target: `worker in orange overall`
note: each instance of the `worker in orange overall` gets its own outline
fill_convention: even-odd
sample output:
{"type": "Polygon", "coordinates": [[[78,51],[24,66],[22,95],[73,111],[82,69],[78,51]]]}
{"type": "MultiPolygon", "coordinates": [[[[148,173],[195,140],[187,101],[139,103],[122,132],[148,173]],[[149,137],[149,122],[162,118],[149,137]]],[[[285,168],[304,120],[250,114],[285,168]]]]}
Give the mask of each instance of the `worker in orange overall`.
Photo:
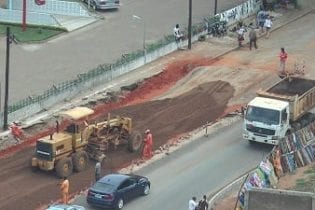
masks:
{"type": "Polygon", "coordinates": [[[68,204],[69,200],[69,180],[65,177],[64,176],[63,180],[60,185],[60,189],[62,197],[62,200],[63,204],[68,204]]]}
{"type": "Polygon", "coordinates": [[[281,163],[281,155],[279,147],[277,146],[273,155],[273,160],[275,172],[278,178],[280,178],[282,176],[283,172],[282,166],[281,163]]]}
{"type": "Polygon", "coordinates": [[[152,151],[153,147],[153,138],[151,133],[149,129],[148,129],[145,131],[146,137],[144,140],[144,146],[142,154],[142,158],[151,158],[153,155],[152,151]]]}
{"type": "Polygon", "coordinates": [[[17,141],[19,141],[21,139],[22,135],[22,131],[21,129],[16,122],[14,122],[10,125],[10,129],[12,134],[17,141]]]}

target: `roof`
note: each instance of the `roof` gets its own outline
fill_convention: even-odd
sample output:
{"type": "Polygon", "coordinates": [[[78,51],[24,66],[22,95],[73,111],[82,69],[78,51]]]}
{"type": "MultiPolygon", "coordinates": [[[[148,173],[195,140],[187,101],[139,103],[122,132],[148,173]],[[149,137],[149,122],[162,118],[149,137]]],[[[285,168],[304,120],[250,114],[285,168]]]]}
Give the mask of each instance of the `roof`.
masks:
{"type": "Polygon", "coordinates": [[[248,105],[248,106],[252,106],[264,108],[276,110],[283,110],[287,105],[288,107],[288,102],[274,99],[261,97],[257,97],[250,101],[248,105]]]}
{"type": "Polygon", "coordinates": [[[130,177],[129,175],[121,174],[109,174],[105,176],[98,181],[104,183],[105,183],[117,186],[125,180],[130,177]]]}
{"type": "Polygon", "coordinates": [[[77,120],[82,118],[85,117],[86,117],[94,113],[94,110],[91,109],[86,107],[76,107],[74,108],[66,111],[60,112],[59,116],[67,117],[73,120],[77,120]]]}

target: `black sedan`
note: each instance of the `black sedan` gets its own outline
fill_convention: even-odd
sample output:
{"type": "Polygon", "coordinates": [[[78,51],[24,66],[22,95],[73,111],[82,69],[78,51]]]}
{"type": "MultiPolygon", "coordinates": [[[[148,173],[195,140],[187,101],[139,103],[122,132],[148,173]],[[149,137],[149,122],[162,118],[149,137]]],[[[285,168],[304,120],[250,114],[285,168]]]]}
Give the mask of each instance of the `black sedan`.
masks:
{"type": "Polygon", "coordinates": [[[98,181],[91,187],[89,188],[87,198],[87,203],[90,205],[103,208],[109,208],[122,209],[125,203],[129,200],[141,195],[148,195],[150,191],[150,181],[145,177],[137,175],[114,174],[110,174],[105,176],[98,181]]]}

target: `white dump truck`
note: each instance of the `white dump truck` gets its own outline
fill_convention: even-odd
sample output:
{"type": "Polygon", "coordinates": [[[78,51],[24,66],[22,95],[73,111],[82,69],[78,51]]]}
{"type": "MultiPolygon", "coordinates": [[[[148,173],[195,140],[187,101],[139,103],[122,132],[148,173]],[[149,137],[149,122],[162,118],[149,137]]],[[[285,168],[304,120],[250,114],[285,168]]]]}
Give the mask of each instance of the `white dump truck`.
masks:
{"type": "Polygon", "coordinates": [[[304,127],[315,120],[315,115],[309,111],[315,106],[315,80],[306,79],[297,77],[287,77],[265,90],[256,91],[258,96],[249,102],[244,115],[243,134],[243,138],[251,142],[258,142],[276,145],[280,139],[300,128],[304,127]]]}

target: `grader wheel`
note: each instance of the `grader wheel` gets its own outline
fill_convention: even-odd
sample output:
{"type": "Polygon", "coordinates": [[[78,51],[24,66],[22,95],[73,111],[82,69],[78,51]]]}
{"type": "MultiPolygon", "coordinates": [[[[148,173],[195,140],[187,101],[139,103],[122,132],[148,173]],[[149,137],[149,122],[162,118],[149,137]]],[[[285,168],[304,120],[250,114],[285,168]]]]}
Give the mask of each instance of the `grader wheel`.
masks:
{"type": "Polygon", "coordinates": [[[131,152],[136,152],[140,150],[141,146],[143,141],[141,133],[137,131],[133,131],[130,136],[128,140],[128,150],[131,152]]]}
{"type": "Polygon", "coordinates": [[[76,152],[73,156],[73,159],[74,169],[76,172],[80,172],[86,169],[88,160],[88,156],[86,152],[84,151],[78,151],[80,152],[76,152]]]}
{"type": "Polygon", "coordinates": [[[59,160],[56,165],[55,169],[58,177],[63,178],[63,177],[67,177],[72,174],[73,168],[73,166],[71,158],[63,158],[59,160]]]}

